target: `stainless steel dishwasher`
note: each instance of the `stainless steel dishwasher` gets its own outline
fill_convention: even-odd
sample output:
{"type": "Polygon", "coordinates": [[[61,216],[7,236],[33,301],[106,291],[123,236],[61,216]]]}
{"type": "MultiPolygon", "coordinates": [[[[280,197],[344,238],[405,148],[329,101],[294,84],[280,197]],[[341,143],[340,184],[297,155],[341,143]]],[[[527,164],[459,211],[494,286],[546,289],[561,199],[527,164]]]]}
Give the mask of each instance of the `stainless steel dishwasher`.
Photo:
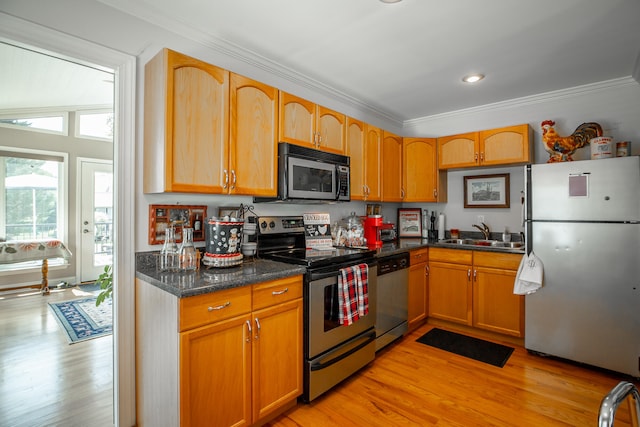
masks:
{"type": "Polygon", "coordinates": [[[376,319],[375,328],[376,332],[375,349],[378,351],[402,336],[408,329],[408,288],[410,257],[408,252],[378,256],[376,319]]]}

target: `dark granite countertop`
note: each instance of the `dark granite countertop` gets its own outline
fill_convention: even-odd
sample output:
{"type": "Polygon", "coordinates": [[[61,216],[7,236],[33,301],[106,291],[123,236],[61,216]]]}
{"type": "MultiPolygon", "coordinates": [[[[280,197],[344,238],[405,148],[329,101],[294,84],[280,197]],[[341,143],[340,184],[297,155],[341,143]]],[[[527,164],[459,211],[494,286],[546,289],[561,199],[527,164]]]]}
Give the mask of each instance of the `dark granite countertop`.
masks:
{"type": "MultiPolygon", "coordinates": [[[[189,273],[181,272],[172,273],[160,272],[156,268],[157,252],[145,252],[136,254],[136,277],[170,293],[180,298],[198,295],[236,287],[249,285],[256,283],[283,278],[305,273],[306,269],[302,266],[262,259],[246,260],[240,266],[224,268],[209,268],[202,266],[198,271],[189,273]]],[[[469,247],[457,247],[453,245],[430,242],[426,239],[416,238],[402,238],[392,242],[384,243],[382,247],[376,250],[376,256],[381,257],[410,251],[416,249],[431,247],[441,247],[445,248],[504,253],[524,254],[524,250],[517,249],[494,248],[485,246],[469,247]]]]}
{"type": "Polygon", "coordinates": [[[170,273],[158,271],[156,267],[156,253],[149,252],[136,254],[136,277],[165,291],[180,298],[194,296],[257,283],[284,278],[305,273],[305,268],[301,266],[260,259],[246,260],[239,266],[223,268],[208,268],[203,266],[196,272],[180,272],[170,273]]]}

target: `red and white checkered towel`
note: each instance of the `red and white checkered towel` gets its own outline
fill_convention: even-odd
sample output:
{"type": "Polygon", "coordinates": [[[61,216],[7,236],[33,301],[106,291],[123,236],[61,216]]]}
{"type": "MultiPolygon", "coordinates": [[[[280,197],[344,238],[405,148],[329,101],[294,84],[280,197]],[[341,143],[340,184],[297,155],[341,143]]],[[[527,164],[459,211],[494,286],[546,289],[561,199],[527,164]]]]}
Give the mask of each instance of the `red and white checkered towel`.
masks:
{"type": "Polygon", "coordinates": [[[342,325],[350,325],[361,317],[369,313],[368,307],[369,303],[368,294],[368,264],[361,264],[341,269],[339,273],[338,280],[339,314],[339,323],[342,325]]]}

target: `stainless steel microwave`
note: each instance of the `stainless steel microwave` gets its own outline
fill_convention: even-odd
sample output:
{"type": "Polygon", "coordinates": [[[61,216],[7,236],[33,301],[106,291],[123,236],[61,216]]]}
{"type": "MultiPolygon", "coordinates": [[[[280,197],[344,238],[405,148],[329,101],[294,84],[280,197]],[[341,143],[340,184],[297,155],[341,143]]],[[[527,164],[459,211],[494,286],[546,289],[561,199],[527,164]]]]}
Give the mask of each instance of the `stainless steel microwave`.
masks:
{"type": "Polygon", "coordinates": [[[254,197],[254,202],[268,202],[272,201],[308,203],[323,202],[350,201],[350,157],[287,143],[280,142],[278,146],[278,193],[277,198],[254,197]]]}

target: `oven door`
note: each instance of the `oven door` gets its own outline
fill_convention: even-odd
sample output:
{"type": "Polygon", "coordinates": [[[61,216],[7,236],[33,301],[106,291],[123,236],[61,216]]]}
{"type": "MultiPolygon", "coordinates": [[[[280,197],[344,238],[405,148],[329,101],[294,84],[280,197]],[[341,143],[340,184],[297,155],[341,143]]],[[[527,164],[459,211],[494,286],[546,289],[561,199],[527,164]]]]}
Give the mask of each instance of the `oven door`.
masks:
{"type": "Polygon", "coordinates": [[[340,267],[333,266],[329,271],[322,272],[308,273],[308,283],[307,287],[308,295],[305,302],[307,310],[306,326],[308,330],[305,346],[307,360],[311,359],[356,337],[374,326],[376,317],[377,267],[376,263],[370,263],[368,271],[369,312],[350,325],[340,325],[339,320],[338,287],[338,272],[340,267]]]}

